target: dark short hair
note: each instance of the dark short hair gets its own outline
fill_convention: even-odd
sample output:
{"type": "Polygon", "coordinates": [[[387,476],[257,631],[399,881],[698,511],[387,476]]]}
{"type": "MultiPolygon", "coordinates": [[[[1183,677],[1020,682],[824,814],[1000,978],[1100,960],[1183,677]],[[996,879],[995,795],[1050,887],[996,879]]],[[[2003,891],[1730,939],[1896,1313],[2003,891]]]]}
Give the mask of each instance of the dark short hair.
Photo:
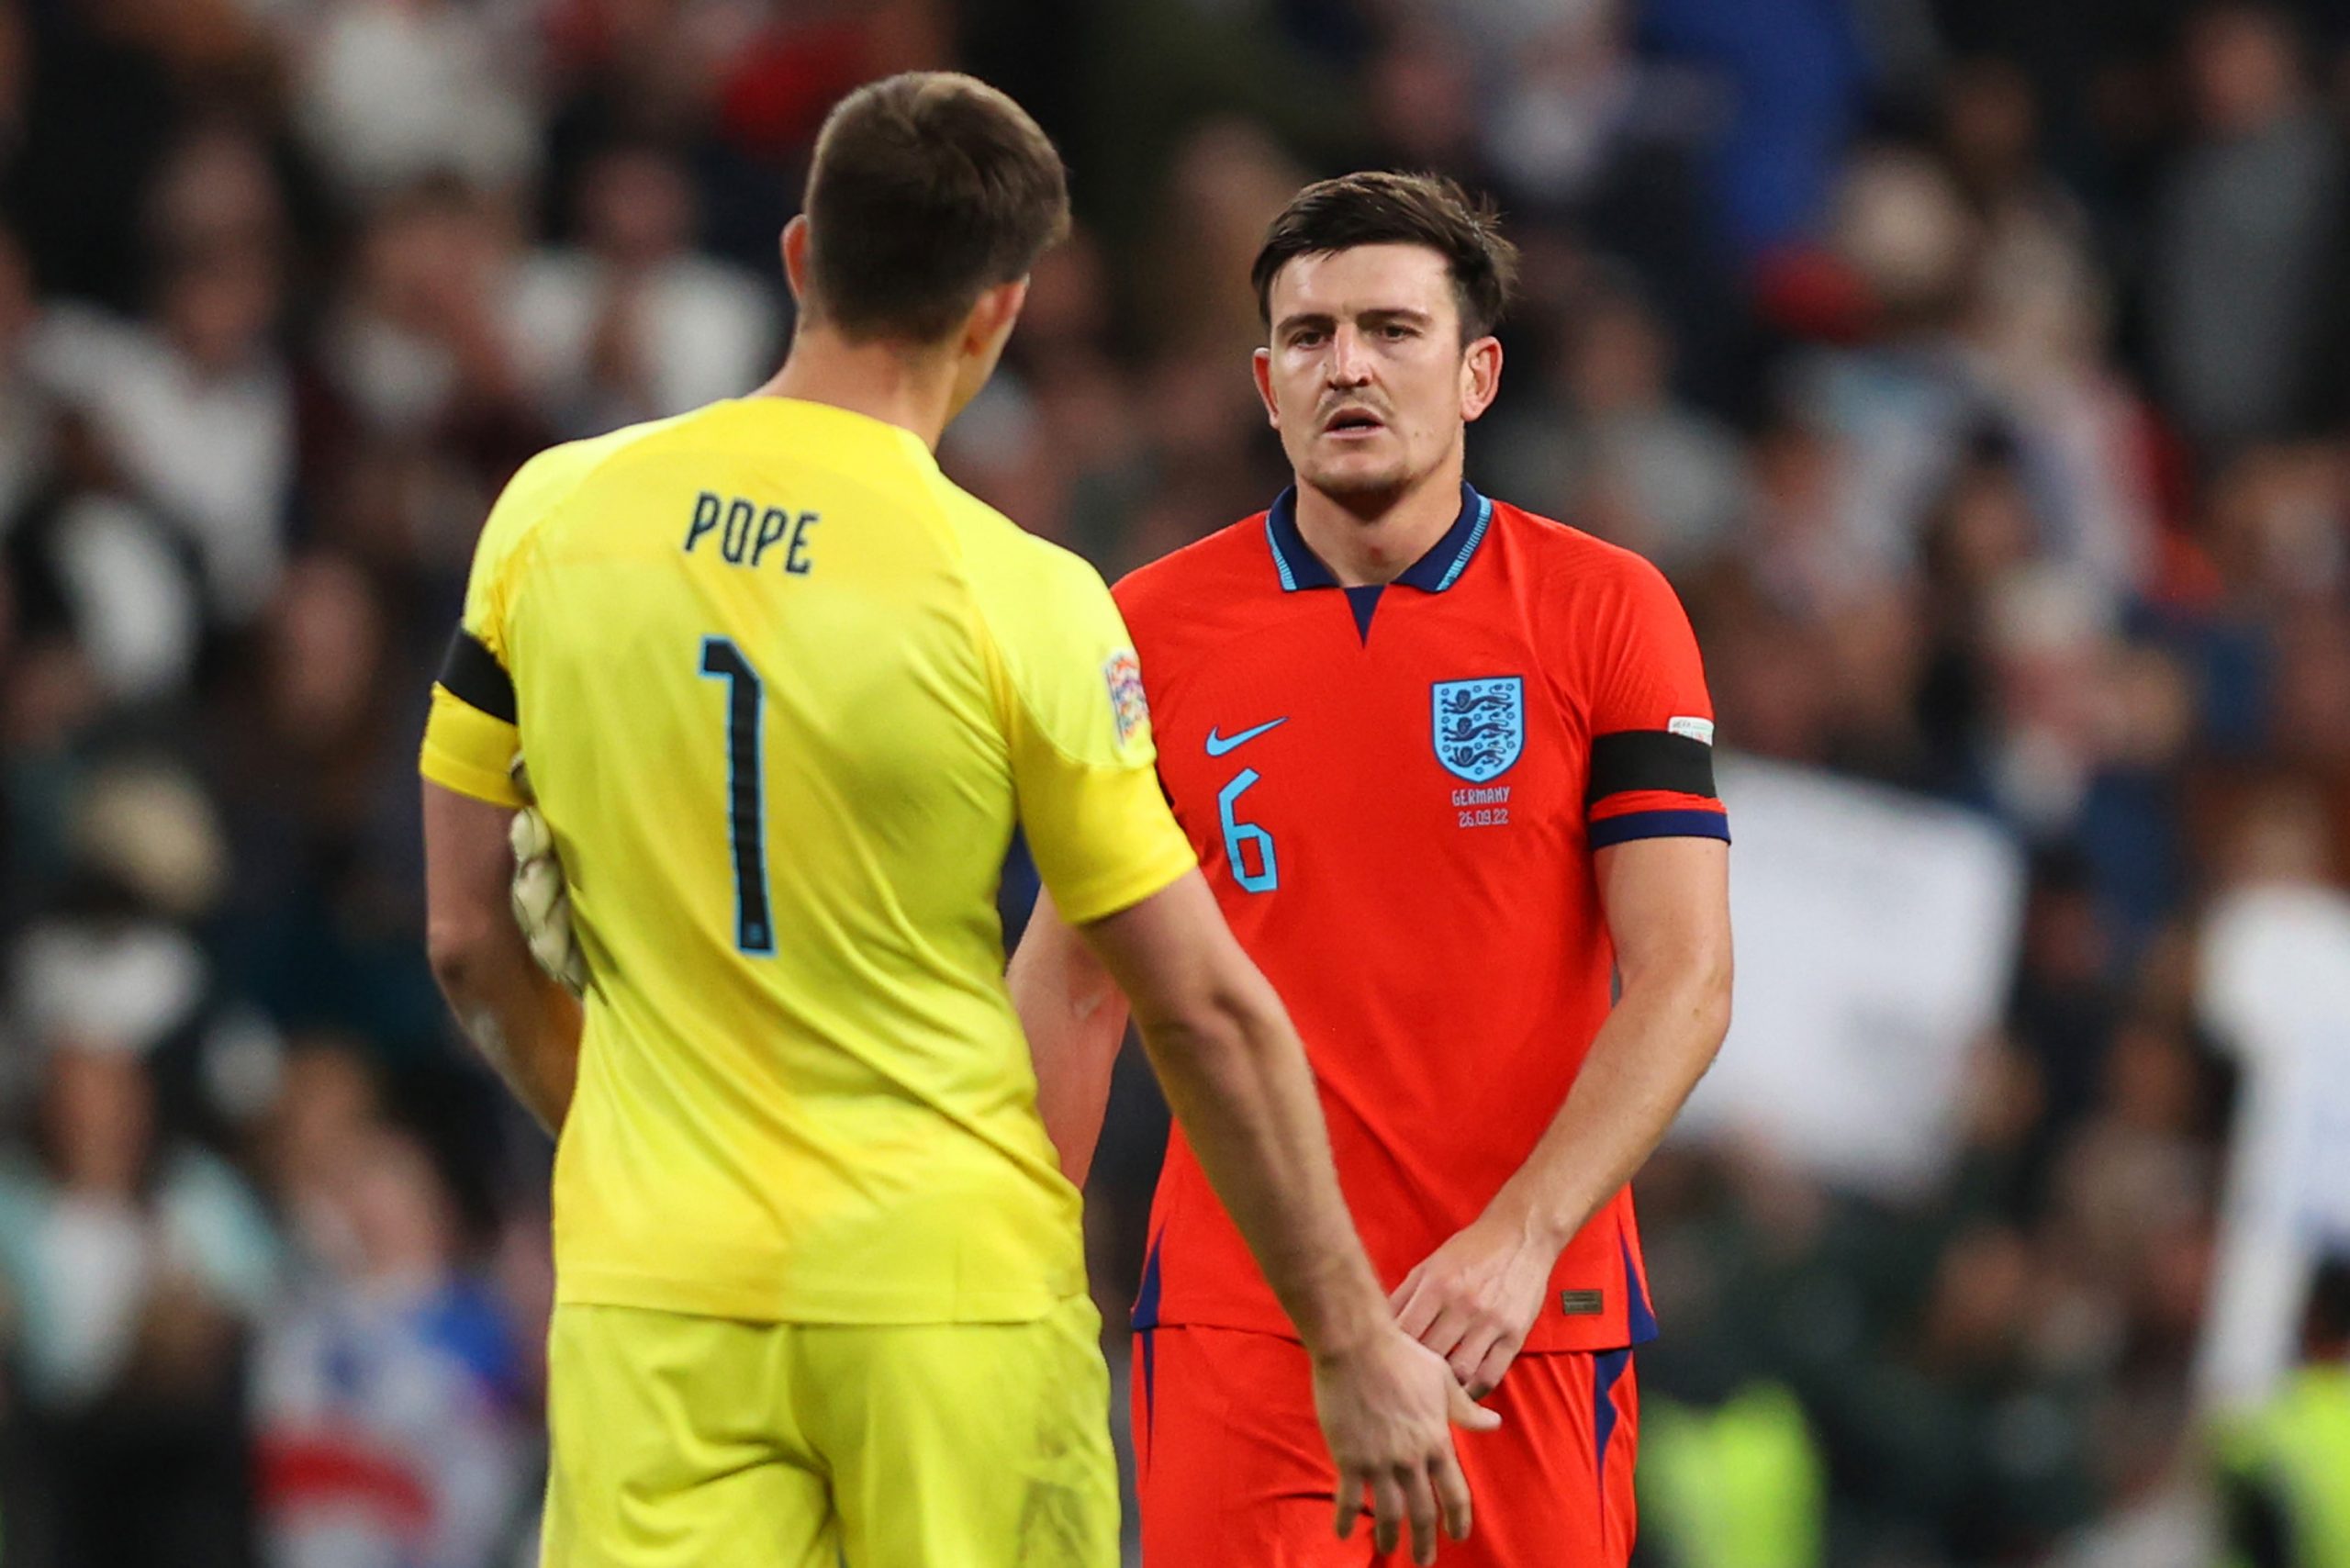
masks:
{"type": "Polygon", "coordinates": [[[1318,182],[1301,190],[1272,223],[1250,272],[1261,316],[1270,325],[1270,294],[1274,279],[1295,258],[1387,242],[1429,247],[1446,260],[1459,307],[1464,342],[1491,332],[1506,312],[1517,274],[1517,249],[1500,233],[1499,212],[1489,197],[1472,196],[1455,181],[1438,175],[1363,171],[1318,182]]]}
{"type": "Polygon", "coordinates": [[[1032,118],[1009,96],[969,75],[924,71],[896,75],[856,89],[834,107],[817,139],[802,206],[810,222],[808,314],[855,340],[887,338],[931,343],[953,331],[984,290],[1025,276],[1042,252],[1066,234],[1069,218],[1066,175],[1058,152],[1032,118]]]}

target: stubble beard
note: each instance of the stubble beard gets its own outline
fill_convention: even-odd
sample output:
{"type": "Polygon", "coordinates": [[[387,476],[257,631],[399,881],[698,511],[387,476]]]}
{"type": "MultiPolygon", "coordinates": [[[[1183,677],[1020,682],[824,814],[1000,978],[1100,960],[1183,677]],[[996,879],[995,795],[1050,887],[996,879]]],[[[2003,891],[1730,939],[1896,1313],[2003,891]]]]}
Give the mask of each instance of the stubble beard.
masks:
{"type": "Polygon", "coordinates": [[[1374,468],[1358,467],[1348,465],[1320,465],[1300,467],[1298,476],[1305,485],[1356,512],[1377,512],[1408,491],[1415,478],[1401,457],[1374,468]]]}

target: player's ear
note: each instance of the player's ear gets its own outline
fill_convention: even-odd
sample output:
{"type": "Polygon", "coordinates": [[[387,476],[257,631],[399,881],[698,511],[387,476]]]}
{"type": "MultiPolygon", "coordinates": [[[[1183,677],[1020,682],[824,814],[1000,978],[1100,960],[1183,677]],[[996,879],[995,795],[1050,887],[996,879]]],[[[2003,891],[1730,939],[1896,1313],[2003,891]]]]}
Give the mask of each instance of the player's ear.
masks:
{"type": "Polygon", "coordinates": [[[1024,304],[1030,282],[1026,277],[990,287],[981,294],[965,325],[965,352],[993,361],[1007,339],[1024,304]]]}
{"type": "Polygon", "coordinates": [[[983,290],[957,331],[943,341],[954,365],[954,383],[947,413],[950,421],[975,398],[995,370],[1025,297],[1028,281],[1024,278],[983,290]]]}
{"type": "Polygon", "coordinates": [[[807,217],[803,214],[794,216],[787,224],[781,234],[779,244],[784,273],[795,303],[803,300],[808,261],[810,230],[807,217]]]}
{"type": "Polygon", "coordinates": [[[1489,335],[1470,343],[1463,356],[1460,381],[1460,413],[1464,422],[1474,422],[1490,406],[1497,396],[1504,352],[1498,339],[1489,335]]]}
{"type": "Polygon", "coordinates": [[[1260,347],[1254,351],[1252,357],[1252,371],[1255,385],[1267,412],[1270,425],[1278,431],[1281,427],[1278,407],[1272,391],[1270,378],[1271,356],[1269,348],[1260,347]]]}

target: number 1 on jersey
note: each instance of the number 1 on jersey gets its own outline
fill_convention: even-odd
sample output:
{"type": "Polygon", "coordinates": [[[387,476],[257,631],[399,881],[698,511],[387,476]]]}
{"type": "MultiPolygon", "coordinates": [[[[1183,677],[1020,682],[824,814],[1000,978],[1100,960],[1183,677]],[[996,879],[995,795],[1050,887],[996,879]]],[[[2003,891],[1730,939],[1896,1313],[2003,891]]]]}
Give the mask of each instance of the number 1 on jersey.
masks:
{"type": "Polygon", "coordinates": [[[762,730],[763,686],[755,670],[730,638],[713,635],[703,638],[699,668],[703,677],[723,678],[727,683],[726,726],[730,837],[735,890],[735,929],[737,949],[750,955],[771,956],[775,950],[764,839],[762,730]]]}

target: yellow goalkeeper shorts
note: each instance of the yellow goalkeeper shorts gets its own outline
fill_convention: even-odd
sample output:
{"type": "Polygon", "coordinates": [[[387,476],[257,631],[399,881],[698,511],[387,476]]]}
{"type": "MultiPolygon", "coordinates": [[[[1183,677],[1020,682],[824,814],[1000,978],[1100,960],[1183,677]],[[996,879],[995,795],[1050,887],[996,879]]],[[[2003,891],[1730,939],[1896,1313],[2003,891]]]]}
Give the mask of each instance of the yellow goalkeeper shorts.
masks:
{"type": "Polygon", "coordinates": [[[1108,1383],[1092,1303],[1079,1295],[1034,1323],[880,1327],[752,1323],[624,1307],[563,1304],[554,1310],[549,1342],[550,1466],[542,1568],[835,1568],[839,1562],[871,1568],[1116,1568],[1120,1496],[1107,1428],[1108,1383]]]}

